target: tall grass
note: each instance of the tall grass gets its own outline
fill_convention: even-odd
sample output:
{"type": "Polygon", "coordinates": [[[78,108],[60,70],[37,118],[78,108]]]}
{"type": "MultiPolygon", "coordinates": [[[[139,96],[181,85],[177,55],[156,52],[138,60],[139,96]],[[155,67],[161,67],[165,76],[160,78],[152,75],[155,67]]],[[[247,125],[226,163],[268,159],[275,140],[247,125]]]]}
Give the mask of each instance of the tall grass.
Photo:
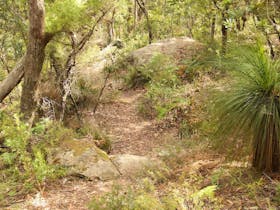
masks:
{"type": "Polygon", "coordinates": [[[218,132],[221,134],[242,134],[244,140],[249,140],[253,148],[252,159],[252,164],[257,170],[262,171],[274,172],[279,171],[280,157],[280,147],[279,143],[280,139],[280,72],[280,65],[279,61],[272,60],[265,52],[264,48],[258,47],[245,47],[234,52],[234,56],[225,64],[232,69],[232,78],[227,88],[222,91],[217,100],[216,107],[216,113],[219,118],[218,132]]]}

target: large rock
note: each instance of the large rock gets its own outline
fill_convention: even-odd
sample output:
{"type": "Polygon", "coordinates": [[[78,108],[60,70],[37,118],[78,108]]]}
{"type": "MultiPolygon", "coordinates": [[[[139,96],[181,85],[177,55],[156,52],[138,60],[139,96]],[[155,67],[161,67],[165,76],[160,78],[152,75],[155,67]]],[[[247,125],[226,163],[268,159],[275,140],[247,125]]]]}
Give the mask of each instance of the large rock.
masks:
{"type": "Polygon", "coordinates": [[[68,167],[71,174],[76,174],[84,176],[90,179],[111,180],[116,178],[121,175],[126,176],[130,176],[139,174],[143,170],[154,168],[161,165],[160,161],[155,160],[151,160],[149,157],[124,154],[110,156],[95,146],[94,143],[86,139],[76,140],[72,139],[70,140],[65,140],[61,143],[59,147],[55,149],[52,156],[49,160],[49,162],[59,164],[68,167]]]}
{"type": "Polygon", "coordinates": [[[144,47],[137,50],[133,51],[129,57],[129,60],[135,65],[143,65],[150,61],[151,57],[156,54],[161,54],[166,55],[172,57],[177,61],[180,61],[185,58],[191,58],[195,55],[197,55],[199,51],[203,48],[202,44],[190,38],[186,37],[181,37],[179,38],[172,38],[156,42],[144,47]]]}
{"type": "Polygon", "coordinates": [[[148,169],[154,168],[158,165],[159,161],[155,160],[154,161],[150,159],[151,158],[145,156],[141,156],[125,154],[120,154],[122,155],[118,155],[112,156],[112,159],[115,164],[118,168],[122,175],[128,176],[135,175],[136,175],[144,170],[150,168],[148,169]]]}
{"type": "Polygon", "coordinates": [[[118,170],[107,154],[98,148],[96,147],[94,143],[87,140],[84,139],[80,140],[69,140],[63,141],[59,147],[55,151],[52,160],[59,164],[70,168],[70,173],[75,174],[79,174],[87,177],[90,179],[95,179],[108,180],[113,179],[119,176],[120,174],[118,170]]]}

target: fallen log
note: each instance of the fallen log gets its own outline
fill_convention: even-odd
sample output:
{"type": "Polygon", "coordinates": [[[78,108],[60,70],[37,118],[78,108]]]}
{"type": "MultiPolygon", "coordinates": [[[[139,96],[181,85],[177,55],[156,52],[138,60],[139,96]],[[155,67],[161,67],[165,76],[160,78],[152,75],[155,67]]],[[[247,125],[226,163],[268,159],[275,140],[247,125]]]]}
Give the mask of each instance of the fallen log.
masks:
{"type": "Polygon", "coordinates": [[[22,79],[24,75],[24,65],[25,57],[24,55],[16,65],[15,67],[8,75],[0,84],[0,103],[4,102],[3,101],[10,93],[20,82],[22,79]]]}

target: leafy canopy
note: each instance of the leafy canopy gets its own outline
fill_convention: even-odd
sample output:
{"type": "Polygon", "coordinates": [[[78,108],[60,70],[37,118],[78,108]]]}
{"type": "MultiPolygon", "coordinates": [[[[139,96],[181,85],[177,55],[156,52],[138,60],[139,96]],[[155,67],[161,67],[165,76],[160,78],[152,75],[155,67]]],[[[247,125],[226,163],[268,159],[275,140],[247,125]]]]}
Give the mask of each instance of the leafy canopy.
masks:
{"type": "Polygon", "coordinates": [[[57,1],[48,0],[46,3],[46,31],[53,33],[66,30],[71,30],[79,26],[84,24],[82,23],[87,23],[94,14],[100,8],[101,4],[101,0],[55,0],[57,1]]]}

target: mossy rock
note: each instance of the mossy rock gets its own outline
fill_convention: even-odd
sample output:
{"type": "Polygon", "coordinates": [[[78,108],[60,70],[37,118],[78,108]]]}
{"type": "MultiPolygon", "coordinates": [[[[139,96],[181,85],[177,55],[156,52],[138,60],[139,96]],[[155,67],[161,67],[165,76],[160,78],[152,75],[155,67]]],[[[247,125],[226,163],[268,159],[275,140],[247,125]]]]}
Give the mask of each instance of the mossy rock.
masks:
{"type": "Polygon", "coordinates": [[[86,139],[69,139],[61,142],[59,147],[55,148],[52,157],[48,159],[50,162],[58,164],[68,167],[71,174],[77,174],[88,177],[90,179],[95,179],[108,180],[113,179],[119,176],[120,174],[108,155],[102,150],[95,146],[94,142],[86,139]]]}

